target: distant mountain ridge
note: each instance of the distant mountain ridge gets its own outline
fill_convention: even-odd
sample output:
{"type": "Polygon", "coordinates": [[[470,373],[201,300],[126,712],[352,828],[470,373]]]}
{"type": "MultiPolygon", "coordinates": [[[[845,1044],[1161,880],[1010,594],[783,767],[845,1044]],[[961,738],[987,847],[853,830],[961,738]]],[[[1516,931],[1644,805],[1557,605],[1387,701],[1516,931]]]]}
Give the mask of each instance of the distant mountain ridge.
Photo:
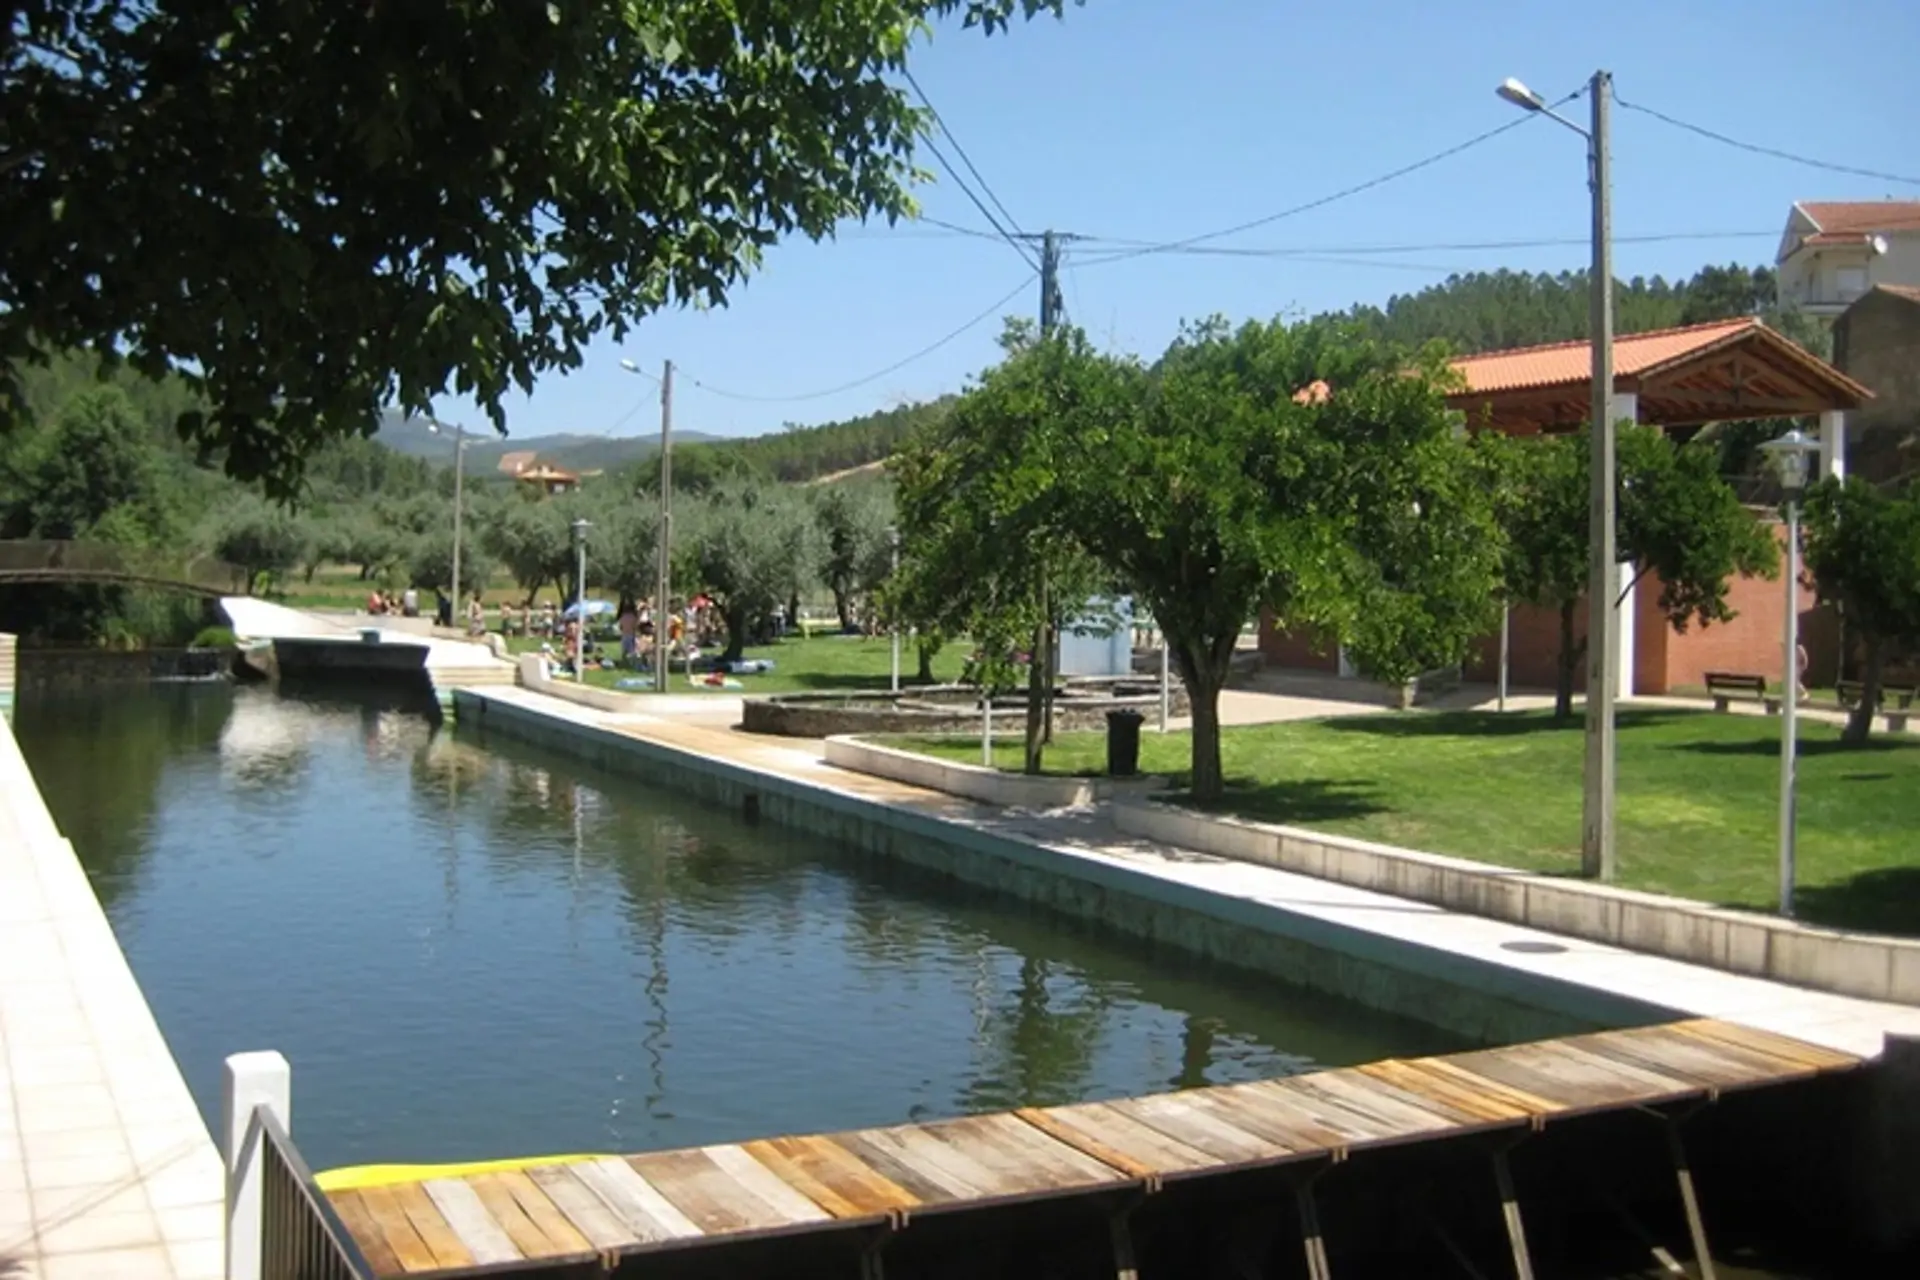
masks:
{"type": "MultiPolygon", "coordinates": [[[[658,435],[602,436],[576,433],[499,437],[489,427],[469,428],[467,455],[468,474],[495,473],[502,457],[508,453],[533,451],[544,461],[574,471],[611,470],[631,465],[657,452],[658,435]]],[[[453,459],[453,442],[450,436],[430,431],[423,419],[408,420],[388,410],[374,440],[399,454],[450,465],[453,459]]],[[[711,442],[723,438],[696,431],[675,431],[675,445],[711,442]]]]}

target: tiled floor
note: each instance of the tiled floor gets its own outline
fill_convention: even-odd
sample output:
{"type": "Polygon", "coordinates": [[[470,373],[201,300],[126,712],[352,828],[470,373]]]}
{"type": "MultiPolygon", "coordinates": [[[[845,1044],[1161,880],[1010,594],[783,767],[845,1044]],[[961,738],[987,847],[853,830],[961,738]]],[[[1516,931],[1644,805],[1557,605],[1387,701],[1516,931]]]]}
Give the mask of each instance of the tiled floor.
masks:
{"type": "Polygon", "coordinates": [[[1098,861],[1166,882],[1228,896],[1256,908],[1308,916],[1343,928],[1382,935],[1433,950],[1667,1007],[1677,1016],[1713,1017],[1739,1022],[1865,1056],[1878,1055],[1888,1032],[1920,1036],[1920,1009],[1818,992],[1545,932],[1258,865],[1213,857],[1120,834],[1096,811],[1017,812],[1003,810],[824,764],[815,742],[794,743],[643,716],[614,716],[517,689],[486,689],[484,695],[542,714],[621,732],[879,803],[1025,840],[1062,858],[1098,861]],[[1555,943],[1548,951],[1514,945],[1555,943]]]}
{"type": "Polygon", "coordinates": [[[223,1273],[222,1167],[216,1149],[79,863],[48,817],[8,728],[0,723],[0,1276],[10,1280],[145,1279],[212,1280],[223,1273]]]}

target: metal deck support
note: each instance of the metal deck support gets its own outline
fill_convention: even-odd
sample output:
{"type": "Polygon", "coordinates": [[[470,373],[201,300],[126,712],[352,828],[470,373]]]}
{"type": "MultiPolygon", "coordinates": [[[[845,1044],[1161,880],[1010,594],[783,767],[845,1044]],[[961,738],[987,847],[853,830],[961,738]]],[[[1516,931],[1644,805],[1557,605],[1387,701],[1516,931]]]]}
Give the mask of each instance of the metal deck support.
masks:
{"type": "Polygon", "coordinates": [[[909,1220],[906,1210],[894,1209],[888,1212],[886,1222],[874,1231],[871,1238],[861,1245],[860,1262],[860,1280],[884,1280],[883,1250],[897,1232],[904,1228],[909,1220]]]}
{"type": "Polygon", "coordinates": [[[1129,1223],[1132,1204],[1112,1212],[1109,1218],[1109,1232],[1116,1280],[1138,1280],[1139,1275],[1134,1246],[1129,1223]]]}
{"type": "Polygon", "coordinates": [[[1291,1178],[1302,1231],[1303,1245],[1309,1280],[1331,1280],[1330,1266],[1313,1191],[1314,1182],[1333,1165],[1329,1163],[1321,1166],[1303,1178],[1291,1178]]]}
{"type": "Polygon", "coordinates": [[[1500,1198],[1503,1218],[1512,1251],[1516,1280],[1535,1280],[1522,1217],[1508,1161],[1508,1153],[1521,1139],[1495,1147],[1492,1157],[1496,1184],[1500,1198]]]}
{"type": "Polygon", "coordinates": [[[1696,1262],[1703,1280],[1716,1280],[1716,1270],[1712,1259],[1689,1164],[1679,1132],[1680,1124],[1693,1112],[1689,1111],[1680,1114],[1663,1116],[1665,1135],[1683,1206],[1696,1262]]]}

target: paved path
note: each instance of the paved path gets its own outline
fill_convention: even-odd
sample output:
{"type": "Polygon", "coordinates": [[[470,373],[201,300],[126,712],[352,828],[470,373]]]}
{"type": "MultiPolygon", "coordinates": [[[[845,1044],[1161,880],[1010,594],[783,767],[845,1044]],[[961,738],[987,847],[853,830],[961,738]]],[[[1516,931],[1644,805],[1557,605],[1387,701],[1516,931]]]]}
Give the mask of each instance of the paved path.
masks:
{"type": "Polygon", "coordinates": [[[56,831],[8,727],[0,721],[0,1276],[10,1280],[213,1280],[223,1274],[223,1169],[215,1147],[72,848],[56,831]]]}
{"type": "Polygon", "coordinates": [[[1031,842],[1066,860],[1098,861],[1179,886],[1235,898],[1255,910],[1279,910],[1526,975],[1535,975],[1673,1009],[1676,1015],[1721,1018],[1866,1056],[1879,1054],[1887,1031],[1920,1036],[1920,1008],[1868,1001],[1795,987],[1549,933],[1272,868],[1224,859],[1119,834],[1099,810],[1007,811],[828,765],[818,758],[817,744],[759,737],[639,715],[614,715],[518,689],[484,689],[474,693],[561,720],[607,729],[870,801],[1031,842]]]}

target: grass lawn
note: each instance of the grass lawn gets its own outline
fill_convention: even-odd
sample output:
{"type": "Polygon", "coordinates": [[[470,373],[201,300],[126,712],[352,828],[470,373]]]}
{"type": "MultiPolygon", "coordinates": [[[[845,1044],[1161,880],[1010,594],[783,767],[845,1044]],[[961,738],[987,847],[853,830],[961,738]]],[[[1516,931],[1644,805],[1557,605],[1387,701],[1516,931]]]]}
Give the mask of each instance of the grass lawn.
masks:
{"type": "MultiPolygon", "coordinates": [[[[1579,719],[1556,725],[1548,713],[1415,712],[1226,729],[1223,752],[1230,793],[1222,808],[1235,814],[1550,873],[1576,874],[1579,862],[1583,736],[1579,719]]],[[[1619,713],[1618,850],[1623,886],[1770,911],[1777,901],[1778,719],[1677,711],[1624,709],[1619,713]]],[[[1797,908],[1812,923],[1920,935],[1920,742],[1880,736],[1861,749],[1842,749],[1833,725],[1800,724],[1797,908]]],[[[1104,768],[1104,740],[1099,733],[1060,734],[1047,757],[1049,771],[1091,773],[1104,768]]],[[[1142,770],[1184,778],[1188,737],[1143,733],[1142,770]]],[[[977,764],[978,739],[896,738],[893,744],[977,764]]],[[[997,764],[1019,767],[1018,741],[997,745],[997,764]]]]}
{"type": "MultiPolygon", "coordinates": [[[[885,691],[889,685],[890,647],[887,637],[819,635],[804,639],[794,637],[765,646],[748,646],[745,657],[771,659],[775,665],[771,672],[735,676],[743,688],[724,692],[739,695],[805,692],[885,691]]],[[[950,682],[958,678],[968,649],[963,645],[950,645],[934,656],[933,669],[937,681],[950,682]]],[[[589,669],[586,683],[611,688],[620,679],[652,674],[650,665],[645,671],[589,669]]],[[[912,644],[903,640],[901,653],[903,684],[910,686],[917,671],[917,656],[912,644]]],[[[668,692],[685,695],[689,690],[683,667],[675,663],[668,692]]],[[[541,641],[513,638],[508,644],[516,651],[538,650],[541,641]]],[[[618,640],[605,644],[603,651],[618,654],[618,640]]]]}

